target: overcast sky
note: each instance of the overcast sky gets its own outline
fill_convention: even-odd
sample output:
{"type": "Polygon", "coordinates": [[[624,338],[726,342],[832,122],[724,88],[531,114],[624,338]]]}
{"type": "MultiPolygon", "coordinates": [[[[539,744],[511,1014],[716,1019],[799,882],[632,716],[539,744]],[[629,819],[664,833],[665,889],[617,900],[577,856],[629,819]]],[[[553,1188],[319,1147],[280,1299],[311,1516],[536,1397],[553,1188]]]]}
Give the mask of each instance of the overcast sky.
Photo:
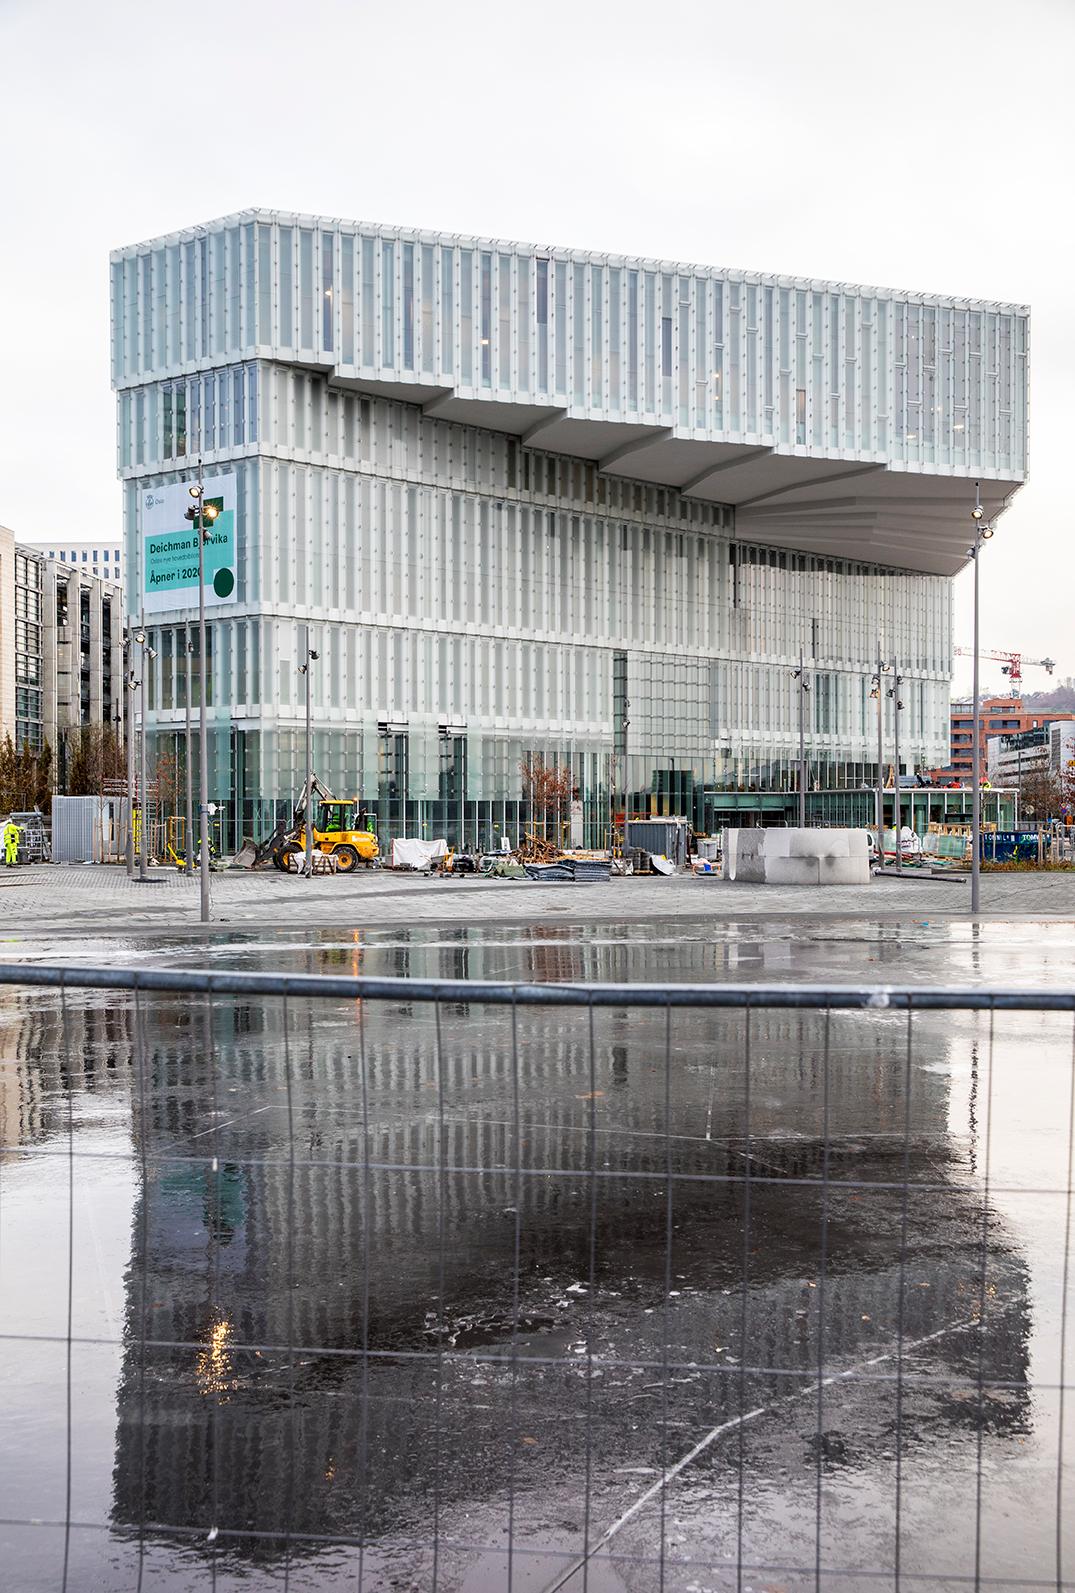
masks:
{"type": "MultiPolygon", "coordinates": [[[[1031,305],[1030,478],[983,557],[983,645],[1058,659],[1058,675],[1074,675],[1071,442],[1075,433],[1071,172],[1075,0],[838,0],[640,4],[550,0],[543,4],[338,0],[191,0],[167,6],[143,0],[0,0],[3,240],[0,256],[0,520],[28,540],[76,535],[115,541],[120,517],[108,359],[108,250],[253,205],[1024,303],[1031,305]]],[[[958,579],[955,638],[970,642],[969,577],[958,579]]],[[[1026,690],[1048,685],[1043,670],[1027,670],[1026,690]]]]}

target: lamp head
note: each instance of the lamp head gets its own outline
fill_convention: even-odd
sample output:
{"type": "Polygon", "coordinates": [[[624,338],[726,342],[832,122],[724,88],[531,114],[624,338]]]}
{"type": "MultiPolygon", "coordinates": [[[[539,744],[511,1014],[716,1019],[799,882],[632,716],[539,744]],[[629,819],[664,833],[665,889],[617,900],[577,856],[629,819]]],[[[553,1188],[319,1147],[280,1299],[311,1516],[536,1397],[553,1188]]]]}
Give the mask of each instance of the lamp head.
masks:
{"type": "Polygon", "coordinates": [[[971,512],[972,517],[976,522],[980,522],[984,516],[984,510],[979,501],[971,512]]]}
{"type": "Polygon", "coordinates": [[[310,649],[308,655],[309,659],[312,661],[316,661],[319,659],[320,655],[318,651],[310,649]]]}

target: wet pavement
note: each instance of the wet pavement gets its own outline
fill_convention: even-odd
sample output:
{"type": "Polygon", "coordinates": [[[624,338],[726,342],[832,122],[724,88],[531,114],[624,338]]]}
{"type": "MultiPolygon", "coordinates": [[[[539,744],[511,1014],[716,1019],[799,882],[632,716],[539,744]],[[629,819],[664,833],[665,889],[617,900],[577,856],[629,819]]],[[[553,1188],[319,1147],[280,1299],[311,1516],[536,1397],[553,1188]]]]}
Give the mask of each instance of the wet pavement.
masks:
{"type": "MultiPolygon", "coordinates": [[[[538,923],[548,917],[593,924],[634,923],[644,928],[656,922],[696,918],[709,922],[759,918],[864,916],[897,920],[966,918],[969,913],[970,887],[966,875],[876,877],[866,886],[781,886],[745,884],[695,875],[617,877],[605,882],[558,883],[465,876],[432,877],[381,870],[309,879],[266,871],[225,870],[211,875],[210,914],[214,934],[223,926],[400,926],[538,923]]],[[[170,870],[152,869],[147,881],[129,881],[122,867],[34,865],[0,873],[0,909],[9,932],[95,934],[109,929],[122,935],[136,927],[155,933],[199,926],[199,884],[170,870]]],[[[983,873],[981,880],[981,918],[1075,919],[1075,870],[1055,872],[983,873]]]]}
{"type": "MultiPolygon", "coordinates": [[[[1034,1014],[752,1013],[542,1008],[262,1000],[0,990],[0,1582],[27,1593],[64,1586],[74,1589],[335,1589],[704,1590],[752,1588],[918,1586],[1057,1586],[1057,1502],[1074,1511],[1072,1420],[1061,1435],[1061,1325],[1071,1202],[1072,1020],[1034,1014]]],[[[931,922],[596,923],[229,934],[9,940],[9,957],[329,972],[545,980],[788,980],[1064,985],[1075,983],[1075,925],[931,922]]],[[[1074,1525],[1062,1541],[1061,1581],[1075,1577],[1074,1525]]]]}

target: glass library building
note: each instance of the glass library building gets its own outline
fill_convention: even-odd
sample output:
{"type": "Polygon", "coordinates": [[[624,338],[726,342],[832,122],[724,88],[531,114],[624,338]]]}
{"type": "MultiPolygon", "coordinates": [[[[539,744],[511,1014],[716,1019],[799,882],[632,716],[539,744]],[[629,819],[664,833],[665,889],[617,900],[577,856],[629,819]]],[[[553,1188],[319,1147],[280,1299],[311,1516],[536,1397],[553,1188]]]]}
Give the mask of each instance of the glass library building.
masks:
{"type": "Polygon", "coordinates": [[[263,832],[293,801],[305,775],[305,665],[309,647],[315,769],[327,786],[373,813],[383,841],[404,833],[490,848],[534,822],[535,763],[567,785],[587,843],[600,844],[619,813],[686,813],[701,832],[726,823],[794,820],[802,722],[812,816],[862,823],[877,775],[879,706],[883,768],[892,780],[896,729],[903,775],[948,761],[952,577],[966,561],[977,482],[988,519],[1000,514],[1025,477],[1028,314],[1020,307],[252,210],[115,252],[111,261],[112,377],[118,400],[118,463],[124,491],[128,612],[148,627],[150,756],[184,766],[187,691],[195,705],[204,666],[210,707],[210,794],[227,816],[228,844],[263,832]],[[205,562],[207,657],[196,649],[197,566],[184,506],[199,475],[221,512],[205,562]]]}

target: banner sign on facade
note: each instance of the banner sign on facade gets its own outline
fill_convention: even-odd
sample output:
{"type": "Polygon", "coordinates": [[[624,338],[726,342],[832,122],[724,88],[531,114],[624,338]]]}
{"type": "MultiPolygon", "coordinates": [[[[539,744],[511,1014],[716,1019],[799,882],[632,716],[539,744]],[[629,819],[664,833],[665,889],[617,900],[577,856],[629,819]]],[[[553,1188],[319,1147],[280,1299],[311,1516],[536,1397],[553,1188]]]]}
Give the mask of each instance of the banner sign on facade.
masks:
{"type": "MultiPolygon", "coordinates": [[[[194,503],[187,482],[140,489],[140,508],[144,606],[147,613],[198,607],[198,530],[184,515],[194,503]]],[[[228,475],[204,479],[204,503],[215,505],[219,511],[204,547],[205,605],[209,607],[233,602],[236,590],[236,476],[228,475]]]]}

